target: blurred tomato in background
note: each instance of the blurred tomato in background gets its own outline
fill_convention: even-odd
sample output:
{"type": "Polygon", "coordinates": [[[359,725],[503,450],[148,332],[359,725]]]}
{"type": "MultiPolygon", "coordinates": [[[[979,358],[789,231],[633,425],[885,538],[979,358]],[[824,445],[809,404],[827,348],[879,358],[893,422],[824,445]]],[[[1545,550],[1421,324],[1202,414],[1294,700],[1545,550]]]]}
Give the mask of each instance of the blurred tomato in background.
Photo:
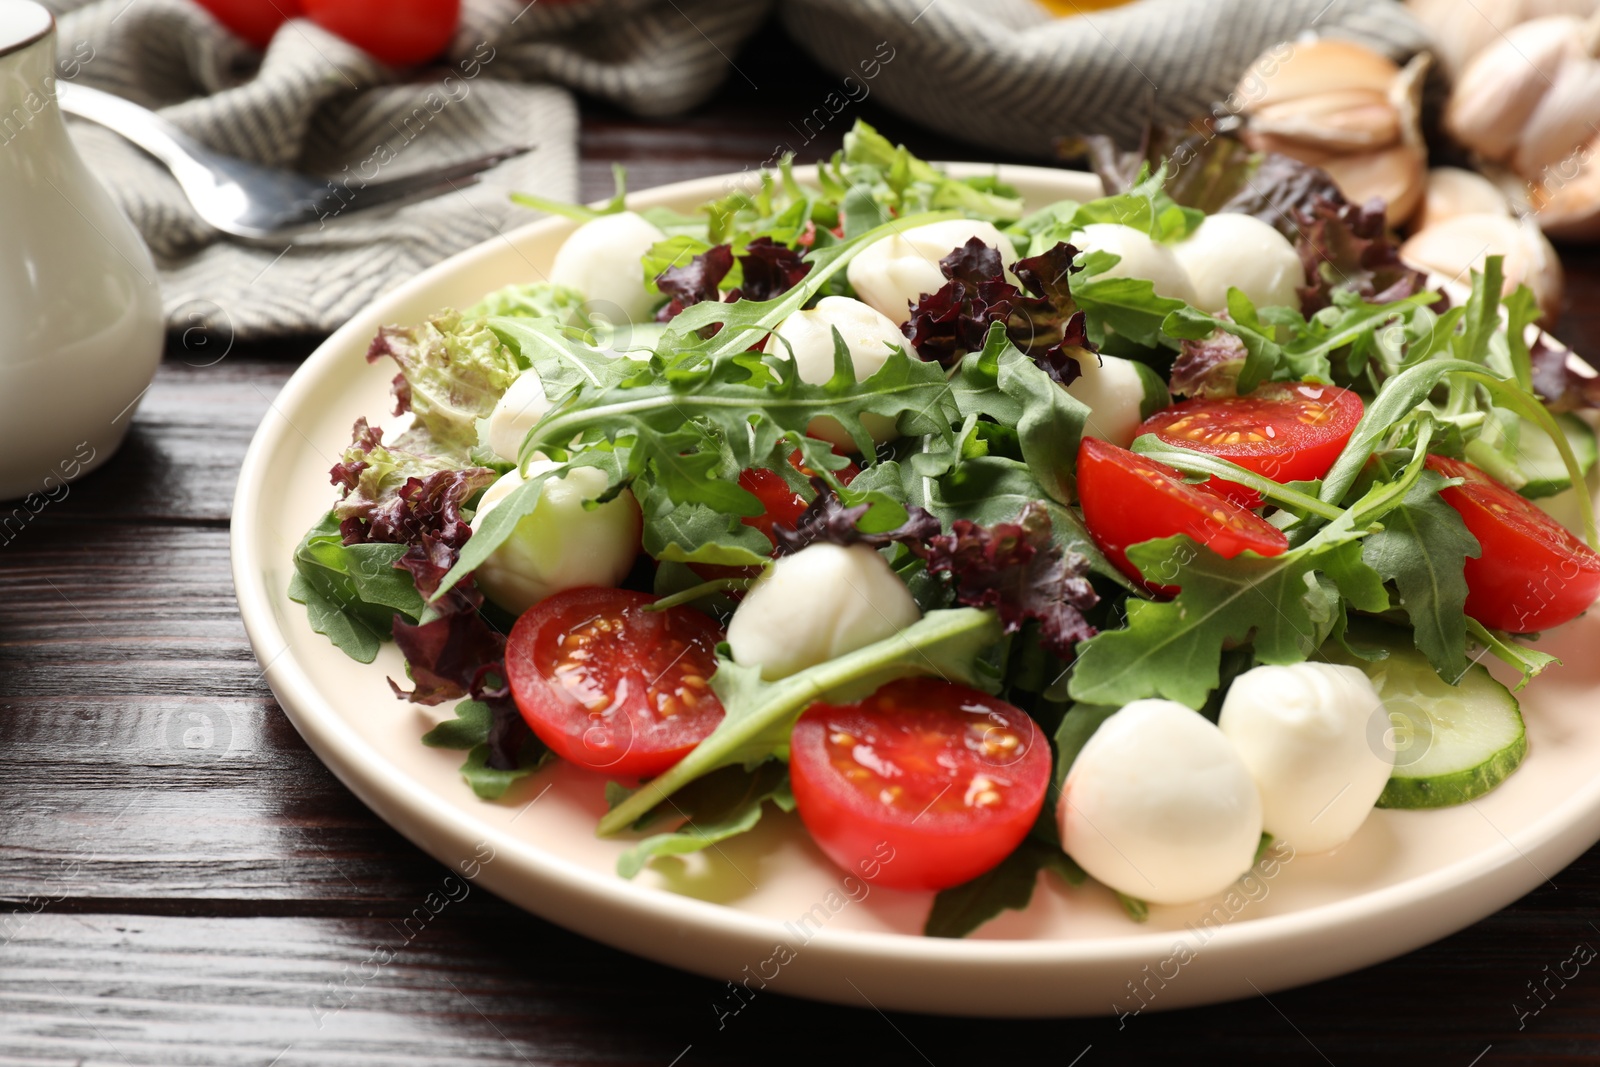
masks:
{"type": "Polygon", "coordinates": [[[206,9],[226,27],[258,48],[263,48],[269,43],[276,30],[283,22],[300,14],[300,0],[199,0],[201,6],[206,9]]]}
{"type": "Polygon", "coordinates": [[[382,62],[395,66],[406,66],[424,62],[438,55],[450,41],[459,18],[460,0],[301,0],[304,13],[317,24],[361,48],[382,62]]]}
{"type": "Polygon", "coordinates": [[[460,0],[197,0],[226,27],[260,49],[265,47],[285,20],[303,15],[372,55],[380,61],[393,66],[409,66],[427,61],[438,55],[449,43],[459,19],[460,0]]]}

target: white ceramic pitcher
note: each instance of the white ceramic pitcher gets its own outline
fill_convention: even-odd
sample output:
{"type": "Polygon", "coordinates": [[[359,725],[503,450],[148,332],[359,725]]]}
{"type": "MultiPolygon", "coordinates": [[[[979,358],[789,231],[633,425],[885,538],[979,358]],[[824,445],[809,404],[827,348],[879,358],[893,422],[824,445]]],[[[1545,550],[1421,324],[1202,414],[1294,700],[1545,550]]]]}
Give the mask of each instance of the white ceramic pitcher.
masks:
{"type": "MultiPolygon", "coordinates": [[[[107,460],[120,445],[162,354],[164,330],[156,271],[147,248],[74,149],[55,100],[55,20],[34,0],[0,0],[0,501],[19,501],[29,517],[66,494],[65,484],[107,460]]],[[[23,521],[15,504],[0,507],[0,543],[15,519],[23,521]]]]}

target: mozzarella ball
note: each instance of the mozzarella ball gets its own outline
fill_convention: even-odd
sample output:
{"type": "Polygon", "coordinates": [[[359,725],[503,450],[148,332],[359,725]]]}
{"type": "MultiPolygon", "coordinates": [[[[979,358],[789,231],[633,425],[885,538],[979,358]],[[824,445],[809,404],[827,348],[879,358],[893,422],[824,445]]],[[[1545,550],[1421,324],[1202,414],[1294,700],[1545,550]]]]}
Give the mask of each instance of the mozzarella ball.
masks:
{"type": "Polygon", "coordinates": [[[1221,731],[1201,714],[1172,701],[1151,699],[1132,702],[1106,719],[1082,749],[1067,775],[1057,813],[1063,849],[1090,875],[1115,890],[1152,903],[1175,904],[1199,900],[1224,890],[1251,867],[1262,832],[1262,801],[1247,766],[1221,731]]]}
{"type": "MultiPolygon", "coordinates": [[[[822,298],[813,310],[794,312],[777,327],[776,334],[783,339],[768,346],[770,352],[781,357],[792,352],[801,382],[824,384],[833,376],[834,349],[832,332],[836,327],[847,347],[857,381],[864,380],[880,369],[895,348],[905,349],[909,344],[897,326],[882,314],[858,300],[840,296],[822,298]]],[[[819,417],[808,423],[807,432],[844,450],[857,451],[845,427],[832,417],[819,417]]],[[[894,418],[869,413],[861,417],[862,426],[878,444],[897,437],[894,418]]]]}
{"type": "Polygon", "coordinates": [[[1252,773],[1262,798],[1264,829],[1301,852],[1314,853],[1337,847],[1353,836],[1373,807],[1392,772],[1393,753],[1383,741],[1388,723],[1380,698],[1367,676],[1355,667],[1322,663],[1302,663],[1291,666],[1260,666],[1240,675],[1228,690],[1219,719],[1219,730],[1230,740],[1252,773]]]}
{"type": "Polygon", "coordinates": [[[1208,312],[1226,311],[1228,288],[1239,288],[1256,307],[1283,306],[1298,309],[1300,305],[1297,289],[1307,284],[1304,269],[1295,247],[1271,225],[1248,215],[1228,213],[1207,216],[1189,237],[1171,247],[1187,274],[1196,296],[1194,305],[1208,312]]]}
{"type": "Polygon", "coordinates": [[[860,299],[899,326],[910,318],[910,309],[923,295],[934,293],[947,283],[938,262],[974,237],[999,252],[1007,280],[1017,284],[1008,267],[1018,259],[1012,243],[991,223],[968,219],[955,219],[915,227],[883,238],[861,250],[846,266],[846,277],[860,299]]]}
{"type": "Polygon", "coordinates": [[[1097,362],[1093,353],[1087,353],[1079,359],[1081,374],[1067,387],[1067,392],[1091,408],[1085,424],[1084,433],[1124,448],[1131,444],[1142,421],[1141,411],[1145,398],[1144,383],[1133,361],[1102,354],[1097,362]]]}
{"type": "Polygon", "coordinates": [[[651,247],[666,236],[659,228],[632,211],[603,215],[584,223],[568,237],[556,254],[549,275],[550,282],[578,290],[589,300],[588,312],[608,318],[614,314],[630,322],[649,320],[654,298],[646,288],[641,260],[651,247]],[[615,305],[615,313],[606,305],[615,305]]]}
{"type": "Polygon", "coordinates": [[[1156,295],[1195,304],[1195,293],[1188,274],[1170,246],[1154,240],[1144,231],[1115,223],[1095,223],[1073,233],[1070,242],[1080,251],[1104,251],[1120,256],[1119,262],[1103,273],[1103,277],[1126,277],[1151,281],[1156,295]]]}
{"type": "Polygon", "coordinates": [[[546,395],[538,375],[532,368],[521,372],[497,403],[487,421],[486,445],[506,462],[517,462],[519,449],[529,430],[548,412],[552,405],[546,395]]]}
{"type": "Polygon", "coordinates": [[[776,561],[749,591],[730,620],[726,636],[735,662],[760,669],[764,680],[779,679],[892,636],[916,621],[921,615],[908,590],[877,551],[865,545],[841,546],[821,541],[776,561]]]}
{"type": "MultiPolygon", "coordinates": [[[[641,512],[630,490],[591,511],[583,503],[601,495],[609,484],[605,473],[593,467],[580,467],[544,482],[536,508],[520,520],[512,533],[474,572],[479,587],[492,602],[517,615],[538,601],[565,589],[588,586],[613,587],[628,574],[640,549],[641,512]]],[[[472,524],[475,533],[481,528],[488,514],[525,479],[515,469],[500,478],[486,490],[472,524]]],[[[528,477],[536,477],[561,465],[550,460],[537,460],[529,465],[528,477]]]]}

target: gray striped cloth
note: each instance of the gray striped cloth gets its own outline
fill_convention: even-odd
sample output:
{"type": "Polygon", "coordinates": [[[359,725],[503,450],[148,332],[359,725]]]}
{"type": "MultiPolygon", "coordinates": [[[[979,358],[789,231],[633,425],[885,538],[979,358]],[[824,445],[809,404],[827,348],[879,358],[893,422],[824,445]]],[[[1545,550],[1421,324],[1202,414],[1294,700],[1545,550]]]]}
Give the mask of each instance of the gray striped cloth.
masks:
{"type": "MultiPolygon", "coordinates": [[[[60,14],[60,73],[151,106],[203,142],[239,157],[333,177],[381,164],[385,177],[431,168],[513,145],[539,146],[487,173],[480,185],[383,215],[353,215],[290,247],[254,247],[223,239],[199,220],[164,169],[106,129],[74,122],[74,134],[90,163],[145,236],[160,268],[170,325],[181,332],[201,325],[239,340],[332,330],[374,297],[438,260],[537,216],[507,199],[514,189],[570,200],[576,193],[574,89],[648,116],[680,113],[707,98],[732,69],[740,46],[768,13],[773,0],[464,0],[461,27],[442,61],[426,72],[394,72],[304,19],[285,25],[262,56],[223,29],[192,0],[43,0],[60,14]]],[[[1032,0],[777,0],[790,35],[841,78],[787,147],[800,151],[833,117],[869,95],[907,117],[985,149],[1049,157],[1059,136],[1100,132],[1131,142],[1148,118],[1182,121],[1227,94],[1251,60],[1269,46],[1309,29],[1350,37],[1398,56],[1423,46],[1423,33],[1394,0],[1148,0],[1100,13],[1055,20],[1032,0]]]]}
{"type": "Polygon", "coordinates": [[[1050,156],[1059,137],[1101,133],[1135,144],[1147,120],[1184,122],[1228,96],[1252,61],[1269,47],[1308,31],[1352,39],[1398,58],[1427,46],[1426,33],[1395,0],[1145,0],[1122,7],[1057,19],[1032,0],[781,0],[782,19],[792,37],[841,78],[845,95],[871,94],[887,106],[947,135],[1020,154],[1050,156]]]}
{"type": "Polygon", "coordinates": [[[568,86],[645,115],[678,113],[706,99],[730,70],[727,60],[767,15],[771,0],[570,0],[560,5],[513,0],[464,0],[461,25],[445,57],[425,72],[395,72],[304,19],[283,26],[262,55],[231,34],[191,0],[43,0],[59,15],[59,73],[150,106],[203,143],[242,158],[332,177],[380,167],[384,178],[425,170],[518,144],[538,147],[487,172],[478,185],[388,213],[353,214],[290,246],[258,247],[222,239],[197,217],[165,169],[106,129],[73,120],[73,135],[89,164],[145,236],[159,268],[170,328],[248,340],[332,330],[376,296],[439,260],[539,216],[507,198],[516,189],[567,200],[576,197],[576,110],[568,86]]]}

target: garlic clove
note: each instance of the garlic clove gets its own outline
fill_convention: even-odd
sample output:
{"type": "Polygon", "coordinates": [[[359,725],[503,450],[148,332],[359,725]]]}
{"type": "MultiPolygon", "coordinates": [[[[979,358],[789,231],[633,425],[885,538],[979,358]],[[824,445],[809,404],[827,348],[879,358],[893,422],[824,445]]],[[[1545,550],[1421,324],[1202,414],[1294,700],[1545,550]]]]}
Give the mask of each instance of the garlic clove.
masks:
{"type": "Polygon", "coordinates": [[[1486,48],[1499,42],[1504,34],[1516,26],[1533,19],[1559,15],[1587,16],[1597,9],[1595,0],[1472,0],[1470,5],[1460,0],[1407,0],[1407,8],[1429,32],[1439,59],[1452,79],[1457,78],[1472,59],[1486,48]]]}
{"type": "Polygon", "coordinates": [[[1493,161],[1507,159],[1515,149],[1530,118],[1566,63],[1582,54],[1583,23],[1574,17],[1558,16],[1528,21],[1509,30],[1499,41],[1480,52],[1461,73],[1445,111],[1444,126],[1461,143],[1493,161]]]}
{"type": "Polygon", "coordinates": [[[1400,138],[1400,117],[1384,92],[1370,89],[1351,89],[1326,92],[1280,102],[1260,109],[1251,118],[1250,127],[1255,132],[1321,148],[1343,151],[1357,151],[1388,146],[1400,138]]]}
{"type": "Polygon", "coordinates": [[[1520,135],[1511,162],[1513,169],[1531,181],[1538,181],[1546,169],[1557,165],[1572,154],[1575,148],[1586,143],[1600,127],[1600,64],[1585,57],[1565,63],[1534,109],[1520,135]]]}
{"type": "Polygon", "coordinates": [[[1547,169],[1537,182],[1531,183],[1530,192],[1536,219],[1546,234],[1559,239],[1587,241],[1600,240],[1600,136],[1597,136],[1561,163],[1547,169]]]}
{"type": "Polygon", "coordinates": [[[1252,66],[1236,91],[1237,96],[1246,101],[1244,111],[1249,115],[1280,103],[1309,96],[1346,90],[1363,90],[1384,93],[1399,72],[1398,66],[1386,56],[1351,41],[1328,38],[1292,42],[1292,52],[1287,58],[1270,65],[1260,59],[1252,66]]]}
{"type": "Polygon", "coordinates": [[[1371,152],[1335,157],[1318,164],[1334,181],[1346,198],[1354,203],[1363,204],[1374,197],[1382,198],[1386,206],[1386,218],[1390,226],[1400,226],[1410,217],[1421,201],[1426,181],[1426,155],[1409,144],[1399,144],[1392,147],[1371,152]]]}
{"type": "Polygon", "coordinates": [[[1510,207],[1505,196],[1496,185],[1478,173],[1460,168],[1438,167],[1428,171],[1422,205],[1413,226],[1419,231],[1457,216],[1473,214],[1510,214],[1510,207]]]}
{"type": "Polygon", "coordinates": [[[1343,153],[1330,148],[1313,146],[1305,142],[1262,132],[1248,125],[1238,131],[1238,137],[1253,151],[1287,156],[1312,166],[1321,167],[1326,161],[1343,153]]]}
{"type": "Polygon", "coordinates": [[[1547,327],[1557,318],[1564,287],[1564,275],[1554,248],[1532,219],[1519,220],[1503,214],[1460,215],[1415,233],[1399,248],[1402,260],[1417,269],[1431,271],[1466,285],[1471,270],[1480,269],[1487,255],[1503,255],[1504,293],[1510,293],[1520,284],[1529,285],[1541,309],[1547,327]]]}

